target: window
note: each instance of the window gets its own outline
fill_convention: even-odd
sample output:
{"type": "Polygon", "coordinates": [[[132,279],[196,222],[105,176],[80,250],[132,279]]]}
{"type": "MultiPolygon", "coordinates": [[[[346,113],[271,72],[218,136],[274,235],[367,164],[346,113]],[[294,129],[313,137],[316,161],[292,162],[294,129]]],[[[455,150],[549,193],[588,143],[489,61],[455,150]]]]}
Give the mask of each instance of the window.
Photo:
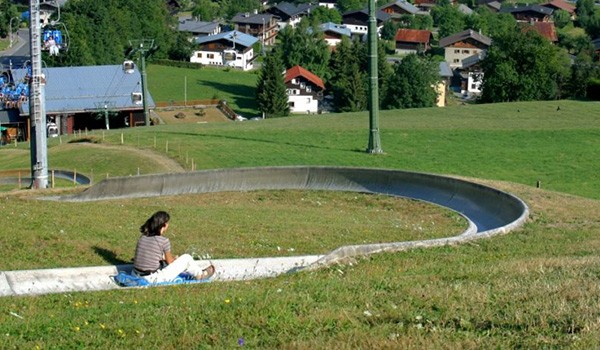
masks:
{"type": "Polygon", "coordinates": [[[307,103],[310,104],[311,100],[311,98],[307,98],[307,103]]]}
{"type": "Polygon", "coordinates": [[[291,89],[287,89],[286,93],[287,91],[287,95],[291,95],[293,90],[291,89]]]}
{"type": "Polygon", "coordinates": [[[297,83],[297,81],[294,77],[291,81],[292,84],[296,85],[297,83]]]}
{"type": "Polygon", "coordinates": [[[475,84],[471,84],[471,88],[472,90],[476,90],[477,88],[477,84],[473,83],[475,84]]]}
{"type": "Polygon", "coordinates": [[[470,52],[470,50],[463,50],[462,53],[465,54],[469,54],[470,52]]]}
{"type": "Polygon", "coordinates": [[[292,101],[288,103],[289,107],[292,108],[294,107],[294,102],[292,101]]]}
{"type": "Polygon", "coordinates": [[[454,52],[455,54],[459,54],[460,52],[460,50],[459,49],[455,49],[454,52]]]}
{"type": "Polygon", "coordinates": [[[453,63],[458,63],[461,61],[458,59],[453,59],[453,63]]]}
{"type": "Polygon", "coordinates": [[[197,53],[197,58],[202,58],[202,53],[197,53]]]}
{"type": "Polygon", "coordinates": [[[302,83],[301,81],[300,86],[301,89],[305,89],[306,87],[306,85],[303,81],[302,83]]]}
{"type": "Polygon", "coordinates": [[[310,85],[307,85],[306,88],[306,92],[311,92],[312,90],[312,89],[310,85]]]}
{"type": "Polygon", "coordinates": [[[207,54],[207,58],[210,59],[214,59],[214,54],[207,54]]]}

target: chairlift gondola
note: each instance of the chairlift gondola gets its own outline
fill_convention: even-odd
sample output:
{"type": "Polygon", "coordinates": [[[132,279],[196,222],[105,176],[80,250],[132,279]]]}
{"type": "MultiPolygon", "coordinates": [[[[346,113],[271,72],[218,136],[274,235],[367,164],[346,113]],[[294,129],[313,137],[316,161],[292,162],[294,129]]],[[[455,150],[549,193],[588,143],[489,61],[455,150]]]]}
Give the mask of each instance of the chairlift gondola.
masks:
{"type": "Polygon", "coordinates": [[[43,45],[42,46],[42,50],[47,51],[52,56],[58,56],[59,52],[68,50],[68,32],[64,24],[57,22],[53,22],[45,27],[42,34],[43,45]]]}

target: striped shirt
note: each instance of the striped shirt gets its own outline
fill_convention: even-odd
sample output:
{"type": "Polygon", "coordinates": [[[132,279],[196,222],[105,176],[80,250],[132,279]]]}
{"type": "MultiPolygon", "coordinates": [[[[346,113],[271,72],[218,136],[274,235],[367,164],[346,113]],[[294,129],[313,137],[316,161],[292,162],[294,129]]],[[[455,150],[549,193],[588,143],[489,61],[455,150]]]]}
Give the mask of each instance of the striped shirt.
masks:
{"type": "Polygon", "coordinates": [[[170,240],[163,236],[146,236],[142,235],[139,239],[137,243],[134,261],[134,267],[139,271],[155,271],[159,269],[160,265],[160,260],[164,260],[164,253],[165,253],[171,250],[170,240]]]}

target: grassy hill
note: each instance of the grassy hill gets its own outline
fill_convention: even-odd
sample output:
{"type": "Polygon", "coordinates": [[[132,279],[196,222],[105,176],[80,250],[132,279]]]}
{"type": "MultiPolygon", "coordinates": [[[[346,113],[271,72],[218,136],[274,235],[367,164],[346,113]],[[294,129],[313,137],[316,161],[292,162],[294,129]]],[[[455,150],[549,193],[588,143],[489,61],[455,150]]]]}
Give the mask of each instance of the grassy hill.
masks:
{"type": "MultiPolygon", "coordinates": [[[[165,171],[163,156],[171,157],[187,170],[193,161],[198,169],[247,166],[310,164],[395,168],[466,176],[513,193],[525,200],[533,212],[529,221],[520,231],[466,245],[378,255],[330,268],[253,281],[0,299],[0,326],[5,348],[106,348],[230,348],[242,345],[252,348],[341,348],[596,348],[600,346],[599,312],[600,244],[600,165],[600,104],[592,102],[552,101],[381,112],[382,156],[364,153],[368,137],[367,113],[293,117],[253,122],[165,125],[91,134],[86,138],[97,142],[96,148],[69,142],[76,137],[49,140],[49,165],[88,173],[118,175],[165,171]]],[[[209,254],[214,258],[238,256],[292,255],[324,251],[339,244],[424,238],[459,233],[464,224],[455,215],[428,205],[376,196],[285,191],[216,194],[77,204],[38,202],[29,191],[2,192],[0,206],[6,222],[0,238],[3,254],[0,270],[108,264],[128,261],[132,256],[139,226],[154,210],[165,209],[172,213],[173,250],[209,254]]],[[[0,148],[0,170],[26,167],[29,158],[25,144],[15,148],[0,148]]]]}

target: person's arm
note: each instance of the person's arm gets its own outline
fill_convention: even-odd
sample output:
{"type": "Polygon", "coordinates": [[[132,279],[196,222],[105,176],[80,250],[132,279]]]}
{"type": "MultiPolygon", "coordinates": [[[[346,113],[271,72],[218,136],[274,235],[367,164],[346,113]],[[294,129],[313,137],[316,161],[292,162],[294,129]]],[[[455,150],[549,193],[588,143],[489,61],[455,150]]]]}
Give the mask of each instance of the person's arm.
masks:
{"type": "Polygon", "coordinates": [[[167,264],[171,264],[177,257],[172,255],[171,252],[172,251],[166,251],[164,254],[164,260],[165,260],[167,264]]]}

